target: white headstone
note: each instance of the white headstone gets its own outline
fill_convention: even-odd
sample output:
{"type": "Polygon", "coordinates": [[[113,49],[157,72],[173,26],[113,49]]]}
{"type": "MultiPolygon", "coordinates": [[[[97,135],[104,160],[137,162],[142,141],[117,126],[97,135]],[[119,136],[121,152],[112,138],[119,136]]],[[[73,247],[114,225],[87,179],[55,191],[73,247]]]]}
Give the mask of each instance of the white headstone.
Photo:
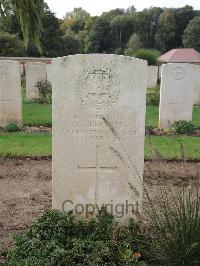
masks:
{"type": "Polygon", "coordinates": [[[42,80],[46,80],[46,64],[44,63],[34,62],[29,62],[27,63],[26,64],[26,98],[29,99],[35,99],[40,98],[39,93],[39,91],[36,85],[37,82],[42,80]]]}
{"type": "Polygon", "coordinates": [[[159,65],[158,68],[158,78],[161,79],[161,73],[162,65],[159,65]]]}
{"type": "Polygon", "coordinates": [[[86,215],[90,212],[95,212],[103,206],[107,205],[107,211],[112,213],[116,217],[120,218],[123,223],[128,217],[139,211],[142,202],[143,182],[145,115],[147,76],[147,66],[146,61],[134,58],[114,55],[97,55],[77,55],[54,59],[52,64],[53,82],[53,208],[65,211],[72,209],[76,213],[86,215]]]}
{"type": "Polygon", "coordinates": [[[194,83],[193,98],[193,104],[196,105],[200,105],[200,65],[194,65],[194,73],[193,75],[194,79],[194,83]]]}
{"type": "Polygon", "coordinates": [[[148,88],[153,88],[157,86],[158,74],[158,66],[148,66],[148,80],[147,84],[148,88]]]}
{"type": "Polygon", "coordinates": [[[18,62],[7,60],[9,61],[3,60],[1,60],[0,63],[0,127],[3,127],[10,123],[15,123],[19,125],[20,127],[22,124],[22,107],[21,84],[20,65],[18,62]]]}
{"type": "Polygon", "coordinates": [[[193,83],[191,84],[192,77],[193,73],[193,67],[191,64],[181,63],[169,63],[162,66],[161,79],[160,99],[159,122],[159,128],[167,128],[171,126],[175,122],[180,120],[184,120],[188,121],[192,120],[193,98],[193,83]]]}
{"type": "Polygon", "coordinates": [[[52,82],[52,72],[51,74],[52,65],[51,64],[47,64],[46,67],[47,76],[47,80],[50,82],[52,82]]]}

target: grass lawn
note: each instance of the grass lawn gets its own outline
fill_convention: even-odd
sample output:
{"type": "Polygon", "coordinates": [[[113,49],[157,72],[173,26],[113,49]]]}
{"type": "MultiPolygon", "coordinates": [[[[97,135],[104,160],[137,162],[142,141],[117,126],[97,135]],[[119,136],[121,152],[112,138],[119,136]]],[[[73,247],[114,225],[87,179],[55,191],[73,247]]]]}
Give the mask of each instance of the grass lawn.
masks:
{"type": "Polygon", "coordinates": [[[159,119],[159,108],[158,106],[148,105],[146,107],[146,125],[151,126],[155,128],[156,127],[158,127],[159,119]]]}
{"type": "Polygon", "coordinates": [[[51,155],[51,145],[52,139],[51,134],[39,134],[19,133],[6,133],[4,134],[0,134],[0,156],[46,156],[51,155]]]}
{"type": "MultiPolygon", "coordinates": [[[[31,102],[29,103],[23,102],[23,121],[24,125],[33,126],[51,126],[52,124],[52,105],[50,104],[43,104],[31,102]]],[[[146,125],[149,125],[154,127],[158,127],[159,115],[159,107],[157,106],[151,105],[147,105],[146,114],[146,125]]],[[[200,106],[194,106],[193,109],[193,123],[200,128],[200,106]]]]}
{"type": "Polygon", "coordinates": [[[146,136],[145,141],[145,159],[153,159],[155,158],[155,154],[159,154],[159,156],[164,159],[181,159],[182,155],[182,151],[180,150],[184,150],[183,151],[185,155],[184,158],[187,160],[200,160],[200,138],[198,137],[182,136],[146,136]],[[184,149],[182,149],[181,148],[181,144],[183,145],[184,149]]]}
{"type": "MultiPolygon", "coordinates": [[[[159,106],[147,105],[146,114],[146,125],[149,125],[155,127],[153,128],[158,127],[159,119],[159,106]]],[[[193,120],[192,120],[195,126],[198,126],[196,127],[200,128],[200,106],[194,106],[193,109],[193,120]]]]}
{"type": "Polygon", "coordinates": [[[28,103],[23,102],[23,121],[24,125],[33,126],[51,126],[52,124],[52,105],[50,104],[46,104],[36,103],[32,102],[28,103]]]}
{"type": "MultiPolygon", "coordinates": [[[[44,134],[22,133],[2,133],[0,136],[0,156],[47,156],[51,155],[51,134],[44,134]]],[[[181,142],[184,145],[185,159],[190,160],[200,160],[200,138],[195,137],[183,136],[176,136],[170,137],[164,136],[160,137],[156,136],[146,136],[145,151],[145,159],[155,159],[155,152],[161,155],[165,159],[181,159],[180,144],[181,142]]]]}

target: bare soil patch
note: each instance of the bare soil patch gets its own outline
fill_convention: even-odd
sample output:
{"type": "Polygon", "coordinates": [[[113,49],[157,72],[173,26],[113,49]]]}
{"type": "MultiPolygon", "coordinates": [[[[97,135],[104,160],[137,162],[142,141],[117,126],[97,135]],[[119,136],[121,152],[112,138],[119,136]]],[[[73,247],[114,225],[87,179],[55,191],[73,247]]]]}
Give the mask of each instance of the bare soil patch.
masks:
{"type": "MultiPolygon", "coordinates": [[[[30,226],[33,221],[46,209],[51,207],[51,159],[14,159],[4,159],[0,158],[0,264],[1,266],[4,260],[2,253],[3,252],[12,246],[12,234],[20,232],[30,226]]],[[[200,162],[185,162],[150,161],[145,163],[144,182],[152,199],[156,199],[160,187],[171,187],[180,189],[182,187],[192,186],[196,187],[199,183],[200,177],[200,162]]]]}

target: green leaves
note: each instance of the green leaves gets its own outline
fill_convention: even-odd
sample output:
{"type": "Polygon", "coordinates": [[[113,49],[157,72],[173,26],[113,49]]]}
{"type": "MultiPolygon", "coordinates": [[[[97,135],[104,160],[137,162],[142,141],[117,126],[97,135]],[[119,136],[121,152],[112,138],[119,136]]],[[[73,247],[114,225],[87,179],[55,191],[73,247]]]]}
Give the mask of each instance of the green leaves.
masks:
{"type": "Polygon", "coordinates": [[[32,1],[28,0],[11,0],[12,5],[14,13],[15,13],[20,23],[22,30],[24,38],[25,47],[27,48],[29,39],[32,39],[36,45],[39,51],[41,52],[40,40],[41,30],[42,32],[41,15],[43,10],[44,4],[43,0],[36,0],[32,1]]]}
{"type": "Polygon", "coordinates": [[[172,125],[172,129],[176,132],[174,133],[185,134],[191,135],[195,133],[196,129],[196,128],[192,122],[191,121],[179,120],[181,121],[177,121],[172,125]]]}
{"type": "Polygon", "coordinates": [[[199,39],[200,33],[200,16],[196,16],[191,20],[190,21],[186,28],[184,32],[183,39],[184,47],[192,47],[197,50],[200,51],[200,37],[199,39]]]}
{"type": "Polygon", "coordinates": [[[114,221],[114,218],[102,209],[96,219],[82,220],[76,219],[72,213],[64,214],[55,210],[47,210],[28,230],[15,237],[15,244],[8,256],[8,266],[25,265],[37,266],[40,265],[56,266],[77,265],[86,265],[90,266],[99,265],[129,265],[133,266],[138,265],[144,266],[145,264],[141,264],[141,256],[145,256],[150,251],[150,245],[149,241],[142,233],[139,224],[131,219],[129,226],[120,227],[118,223],[114,221]]]}

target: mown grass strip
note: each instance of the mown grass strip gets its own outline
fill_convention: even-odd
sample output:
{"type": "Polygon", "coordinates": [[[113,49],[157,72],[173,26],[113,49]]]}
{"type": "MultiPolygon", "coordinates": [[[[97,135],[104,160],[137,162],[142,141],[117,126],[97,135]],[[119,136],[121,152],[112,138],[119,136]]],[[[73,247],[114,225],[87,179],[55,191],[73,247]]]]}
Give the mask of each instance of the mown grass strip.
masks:
{"type": "MultiPolygon", "coordinates": [[[[145,141],[145,159],[159,159],[179,160],[184,158],[187,160],[200,160],[200,137],[180,136],[170,136],[172,137],[164,136],[146,136],[145,141]]],[[[40,134],[28,133],[24,133],[20,132],[18,133],[4,133],[0,134],[0,156],[50,156],[52,153],[52,137],[50,133],[40,134]]]]}

